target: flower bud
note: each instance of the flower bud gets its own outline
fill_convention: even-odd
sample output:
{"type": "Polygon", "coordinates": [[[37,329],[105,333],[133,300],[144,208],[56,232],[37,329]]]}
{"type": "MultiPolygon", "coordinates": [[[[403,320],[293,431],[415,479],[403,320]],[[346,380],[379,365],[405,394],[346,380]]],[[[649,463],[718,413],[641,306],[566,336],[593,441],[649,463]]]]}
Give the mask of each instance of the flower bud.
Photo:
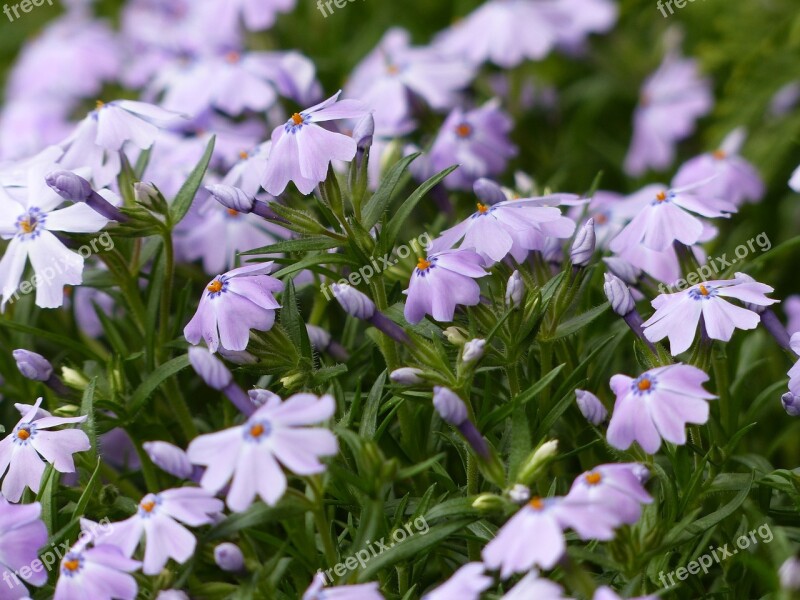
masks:
{"type": "Polygon", "coordinates": [[[230,210],[246,214],[252,212],[254,203],[254,199],[249,196],[242,190],[236,187],[222,184],[206,186],[206,190],[210,193],[215,200],[230,210]]]}
{"type": "Polygon", "coordinates": [[[791,392],[786,392],[788,393],[783,394],[781,398],[784,410],[786,411],[788,415],[795,417],[800,416],[800,396],[795,395],[791,392]]]}
{"type": "Polygon", "coordinates": [[[194,346],[189,349],[188,353],[190,362],[195,371],[204,381],[208,386],[221,392],[231,383],[233,378],[231,373],[225,365],[208,349],[200,346],[194,346]]]}
{"type": "Polygon", "coordinates": [[[63,366],[61,368],[61,374],[63,382],[70,387],[79,390],[85,390],[89,383],[85,376],[78,371],[74,369],[63,366]]]}
{"type": "Polygon", "coordinates": [[[635,302],[631,293],[628,287],[622,280],[615,276],[607,273],[604,276],[605,281],[603,289],[615,313],[624,317],[634,310],[635,306],[635,302]]]}
{"type": "Polygon", "coordinates": [[[347,284],[333,284],[330,288],[339,303],[347,314],[359,319],[364,320],[372,318],[376,310],[375,304],[366,295],[347,284]]]}
{"type": "Polygon", "coordinates": [[[164,590],[160,591],[156,597],[156,600],[190,600],[190,597],[183,590],[177,590],[171,589],[169,590],[164,590]]]}
{"type": "Polygon", "coordinates": [[[781,586],[784,590],[791,591],[800,591],[800,559],[794,556],[787,559],[782,565],[779,570],[779,578],[781,586]]]}
{"type": "Polygon", "coordinates": [[[468,418],[468,413],[466,405],[461,398],[452,391],[445,387],[435,386],[433,396],[433,404],[439,414],[444,421],[451,425],[458,426],[465,422],[468,418]]]}
{"type": "Polygon", "coordinates": [[[466,331],[460,328],[453,326],[446,328],[443,332],[444,337],[452,344],[458,346],[463,346],[467,342],[466,331]]]}
{"type": "Polygon", "coordinates": [[[320,351],[327,349],[331,341],[331,334],[322,328],[311,324],[306,324],[306,328],[310,343],[315,348],[320,351]]]}
{"type": "Polygon", "coordinates": [[[521,468],[517,477],[518,482],[523,484],[528,485],[537,479],[557,454],[558,444],[558,440],[550,440],[540,445],[530,456],[521,468]]]}
{"type": "Polygon", "coordinates": [[[403,385],[416,385],[421,383],[424,381],[421,377],[423,372],[421,369],[409,367],[405,367],[399,368],[391,372],[390,376],[390,380],[395,383],[403,385]]]}
{"type": "Polygon", "coordinates": [[[486,341],[483,339],[474,339],[467,342],[463,347],[462,360],[465,364],[476,362],[484,355],[486,341]]]}
{"type": "Polygon", "coordinates": [[[45,177],[45,181],[50,188],[63,198],[75,202],[84,202],[93,194],[93,189],[90,183],[82,177],[70,171],[63,170],[49,172],[45,177]]]}
{"type": "Polygon", "coordinates": [[[229,572],[240,572],[244,570],[244,558],[241,550],[234,544],[226,542],[216,546],[214,550],[214,556],[216,564],[223,570],[229,572]]]}
{"type": "Polygon", "coordinates": [[[590,392],[576,389],[576,401],[583,416],[591,423],[596,426],[607,420],[608,412],[598,398],[590,392]]]}
{"type": "Polygon", "coordinates": [[[257,389],[248,390],[248,394],[251,401],[255,406],[260,407],[264,406],[269,403],[281,402],[280,396],[266,389],[257,389]]]}
{"type": "Polygon", "coordinates": [[[357,146],[361,151],[372,146],[375,127],[375,121],[372,113],[369,113],[360,119],[354,128],[352,137],[357,142],[357,146]]]}
{"type": "Polygon", "coordinates": [[[631,471],[641,484],[643,485],[650,479],[651,475],[650,470],[645,466],[641,464],[635,464],[631,471]]]}
{"type": "Polygon", "coordinates": [[[502,511],[507,507],[507,503],[498,495],[489,493],[483,493],[476,497],[472,504],[472,507],[482,512],[497,512],[502,511]]]}
{"type": "Polygon", "coordinates": [[[44,382],[49,380],[53,373],[53,367],[49,361],[39,354],[23,349],[18,349],[13,351],[12,355],[15,360],[20,373],[26,378],[31,380],[44,382]]]}
{"type": "Polygon", "coordinates": [[[159,191],[151,182],[140,182],[142,181],[133,183],[134,191],[134,197],[137,202],[145,206],[154,206],[159,200],[159,191]]]}
{"type": "Polygon", "coordinates": [[[596,238],[594,225],[594,221],[591,217],[578,231],[571,248],[570,257],[572,264],[579,267],[585,267],[590,261],[595,250],[596,238]]]}
{"type": "Polygon", "coordinates": [[[510,277],[508,281],[505,296],[505,300],[506,306],[513,308],[518,308],[521,304],[525,288],[524,283],[520,274],[519,271],[515,270],[510,277]]]}
{"type": "Polygon", "coordinates": [[[492,205],[508,200],[501,187],[491,180],[484,178],[480,178],[473,183],[473,190],[475,194],[481,202],[492,205]]]}
{"type": "Polygon", "coordinates": [[[185,479],[189,479],[193,473],[194,469],[185,451],[178,447],[168,442],[162,441],[151,441],[143,443],[143,448],[153,463],[164,471],[178,478],[185,479]]]}
{"type": "Polygon", "coordinates": [[[515,484],[508,492],[509,499],[516,504],[521,505],[525,504],[529,500],[531,495],[530,490],[527,486],[520,484],[515,484]]]}

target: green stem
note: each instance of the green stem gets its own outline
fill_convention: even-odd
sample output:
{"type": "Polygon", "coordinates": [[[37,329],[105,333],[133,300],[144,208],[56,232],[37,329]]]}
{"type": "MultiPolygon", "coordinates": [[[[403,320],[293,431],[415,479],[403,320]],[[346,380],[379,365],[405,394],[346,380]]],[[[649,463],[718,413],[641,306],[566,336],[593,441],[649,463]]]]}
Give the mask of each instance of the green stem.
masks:
{"type": "MultiPolygon", "coordinates": [[[[476,458],[471,451],[467,456],[467,493],[468,497],[473,497],[478,495],[479,491],[479,470],[476,458]]],[[[475,540],[469,539],[467,545],[468,556],[470,561],[480,561],[481,549],[481,544],[475,540]]]]}
{"type": "Polygon", "coordinates": [[[160,309],[159,348],[160,359],[163,361],[166,353],[166,345],[169,341],[169,322],[171,303],[171,298],[174,275],[174,250],[171,235],[168,230],[163,236],[165,255],[165,271],[164,273],[165,281],[160,300],[160,309]]]}
{"type": "MultiPolygon", "coordinates": [[[[372,293],[377,310],[384,311],[388,308],[388,302],[382,277],[379,276],[374,278],[368,283],[372,293]]],[[[381,337],[381,348],[387,363],[387,367],[390,372],[399,367],[399,361],[394,341],[383,335],[381,337]]]]}
{"type": "Polygon", "coordinates": [[[314,494],[314,518],[316,526],[320,534],[326,560],[328,565],[335,565],[338,561],[336,549],[332,538],[330,524],[326,512],[324,504],[324,493],[321,479],[317,476],[309,478],[309,482],[314,494]]]}

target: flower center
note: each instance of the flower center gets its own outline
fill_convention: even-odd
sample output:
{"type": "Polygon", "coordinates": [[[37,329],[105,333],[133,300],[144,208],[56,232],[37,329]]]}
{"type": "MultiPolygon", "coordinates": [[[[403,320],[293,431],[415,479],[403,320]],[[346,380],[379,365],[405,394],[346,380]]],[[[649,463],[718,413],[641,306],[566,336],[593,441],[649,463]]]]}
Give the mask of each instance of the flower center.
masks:
{"type": "Polygon", "coordinates": [[[105,103],[104,102],[100,100],[96,100],[96,110],[98,110],[102,109],[105,105],[105,103]]]}
{"type": "Polygon", "coordinates": [[[240,214],[237,210],[229,208],[227,211],[229,216],[234,217],[238,216],[240,214]]]}
{"type": "Polygon", "coordinates": [[[486,205],[481,203],[477,203],[477,209],[480,214],[485,214],[489,211],[489,207],[486,205]]]}
{"type": "Polygon", "coordinates": [[[24,441],[30,438],[31,434],[29,430],[25,429],[19,429],[17,433],[17,438],[24,441]]]}
{"type": "Polygon", "coordinates": [[[386,70],[387,74],[392,75],[397,75],[399,72],[399,68],[397,65],[393,64],[388,64],[386,68],[386,70]]]}
{"type": "Polygon", "coordinates": [[[291,118],[294,124],[298,126],[303,124],[304,120],[304,118],[298,113],[294,113],[291,118]]]}
{"type": "Polygon", "coordinates": [[[541,498],[537,497],[535,497],[529,501],[529,506],[535,510],[539,511],[543,509],[544,507],[544,503],[541,498]]]}
{"type": "Polygon", "coordinates": [[[608,222],[608,218],[605,214],[601,213],[599,213],[593,216],[595,223],[599,225],[603,225],[607,223],[608,222]]]}
{"type": "Polygon", "coordinates": [[[228,63],[233,64],[238,63],[241,57],[240,53],[234,51],[230,51],[232,52],[228,52],[225,56],[225,59],[228,63]]]}
{"type": "Polygon", "coordinates": [[[640,391],[647,391],[651,389],[652,385],[651,381],[648,379],[644,378],[638,382],[637,386],[640,391]]]}
{"type": "Polygon", "coordinates": [[[585,478],[586,482],[590,485],[595,485],[599,484],[602,480],[601,473],[593,472],[586,475],[585,478]]]}
{"type": "Polygon", "coordinates": [[[219,280],[214,280],[208,285],[207,289],[212,293],[217,293],[221,291],[223,287],[223,283],[219,280]]]}
{"type": "Polygon", "coordinates": [[[723,160],[727,157],[727,153],[723,150],[720,149],[713,152],[713,157],[718,160],[723,160]]]}
{"type": "Polygon", "coordinates": [[[19,226],[22,231],[27,234],[31,233],[35,230],[36,226],[36,221],[31,222],[29,219],[24,219],[20,221],[19,226]]]}
{"type": "Polygon", "coordinates": [[[240,151],[239,156],[241,160],[245,160],[249,158],[249,156],[248,152],[244,151],[240,151]]]}
{"type": "Polygon", "coordinates": [[[80,566],[79,560],[75,559],[69,560],[63,563],[63,568],[71,572],[74,572],[78,570],[80,566]]]}
{"type": "Polygon", "coordinates": [[[469,137],[472,133],[472,126],[466,123],[462,123],[456,127],[456,132],[457,136],[461,138],[465,138],[469,137]]]}
{"type": "Polygon", "coordinates": [[[710,292],[709,291],[703,284],[700,284],[698,290],[699,288],[699,293],[704,296],[708,296],[710,292]]]}
{"type": "Polygon", "coordinates": [[[666,200],[667,199],[667,195],[664,191],[660,192],[656,195],[656,198],[658,202],[662,202],[666,200]]]}
{"type": "Polygon", "coordinates": [[[259,424],[255,424],[257,425],[253,425],[250,429],[250,435],[255,438],[257,438],[264,434],[264,429],[263,425],[259,424]]]}
{"type": "Polygon", "coordinates": [[[431,262],[422,257],[418,257],[417,269],[421,271],[427,270],[431,265],[431,262]]]}
{"type": "Polygon", "coordinates": [[[154,501],[150,500],[146,501],[142,501],[140,504],[140,508],[146,512],[149,513],[155,508],[156,504],[154,501]]]}

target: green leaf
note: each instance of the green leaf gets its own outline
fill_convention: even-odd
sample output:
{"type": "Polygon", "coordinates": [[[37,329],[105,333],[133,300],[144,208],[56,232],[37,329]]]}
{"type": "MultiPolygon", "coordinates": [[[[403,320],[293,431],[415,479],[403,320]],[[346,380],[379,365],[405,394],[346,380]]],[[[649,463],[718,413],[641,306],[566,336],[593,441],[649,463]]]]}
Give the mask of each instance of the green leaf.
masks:
{"type": "Polygon", "coordinates": [[[610,308],[610,302],[605,303],[589,310],[560,324],[557,328],[552,338],[549,338],[548,341],[552,341],[569,336],[579,331],[588,325],[610,308]]]}
{"type": "Polygon", "coordinates": [[[152,372],[139,386],[129,400],[128,405],[131,418],[135,418],[136,414],[143,408],[144,404],[155,390],[167,379],[189,366],[189,358],[187,354],[175,358],[161,365],[152,372]]]}
{"type": "Polygon", "coordinates": [[[178,225],[187,214],[208,168],[214,149],[216,136],[212,136],[202,157],[180,189],[170,207],[170,220],[173,228],[178,225]]]}
{"type": "MultiPolygon", "coordinates": [[[[273,277],[280,278],[303,270],[315,266],[334,264],[345,264],[353,266],[358,266],[356,262],[349,258],[341,254],[334,254],[324,253],[310,256],[298,261],[293,261],[288,265],[276,272],[272,274],[273,277]]],[[[323,268],[316,269],[327,274],[333,279],[338,280],[341,276],[334,271],[323,268]]],[[[281,262],[277,259],[276,262],[281,262]]]]}
{"type": "Polygon", "coordinates": [[[404,181],[411,177],[406,171],[408,167],[421,153],[414,153],[399,160],[383,177],[380,185],[376,191],[364,206],[362,216],[362,225],[367,229],[372,228],[381,218],[383,213],[387,210],[395,190],[402,177],[404,181]]]}
{"type": "Polygon", "coordinates": [[[12,330],[33,335],[43,339],[47,339],[65,348],[68,348],[84,356],[100,362],[104,362],[105,358],[93,351],[86,345],[81,343],[73,338],[65,336],[46,330],[18,323],[2,318],[0,318],[0,326],[4,326],[12,330]]]}
{"type": "Polygon", "coordinates": [[[84,515],[87,506],[94,493],[99,481],[99,476],[102,459],[98,458],[95,468],[80,498],[73,511],[72,518],[74,520],[78,519],[84,515]]]}
{"type": "Polygon", "coordinates": [[[311,361],[313,357],[310,343],[304,321],[299,311],[293,280],[287,278],[285,285],[281,303],[282,307],[280,311],[280,322],[290,339],[301,355],[311,361]]]}
{"type": "Polygon", "coordinates": [[[292,240],[286,240],[240,253],[241,256],[254,255],[260,255],[284,253],[297,252],[322,251],[337,247],[341,244],[338,241],[326,236],[310,236],[292,240]]]}
{"type": "Polygon", "coordinates": [[[42,477],[40,490],[36,499],[41,505],[41,517],[47,528],[50,533],[56,532],[56,517],[58,510],[55,499],[59,485],[60,473],[54,469],[53,464],[48,464],[42,477]]]}
{"type": "Polygon", "coordinates": [[[377,429],[377,419],[380,408],[387,373],[385,369],[375,381],[369,393],[361,419],[359,430],[359,435],[366,439],[374,439],[377,429]]]}
{"type": "Polygon", "coordinates": [[[87,416],[87,419],[81,424],[81,428],[86,434],[89,439],[91,446],[89,458],[93,461],[96,459],[98,450],[95,423],[94,398],[97,382],[97,377],[94,377],[87,386],[83,394],[81,406],[81,414],[87,416]]]}

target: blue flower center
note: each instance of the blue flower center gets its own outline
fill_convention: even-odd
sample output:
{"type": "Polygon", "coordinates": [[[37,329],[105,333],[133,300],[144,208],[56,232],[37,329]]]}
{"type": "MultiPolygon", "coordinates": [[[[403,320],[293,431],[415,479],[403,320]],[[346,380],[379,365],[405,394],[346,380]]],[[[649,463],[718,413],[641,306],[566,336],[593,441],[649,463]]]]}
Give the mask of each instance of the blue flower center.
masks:
{"type": "Polygon", "coordinates": [[[13,436],[13,443],[21,445],[27,445],[29,441],[36,436],[37,430],[35,425],[31,424],[22,424],[15,428],[13,436]]]}
{"type": "Polygon", "coordinates": [[[717,288],[703,284],[699,284],[698,286],[689,290],[689,296],[693,299],[698,301],[703,300],[709,300],[717,296],[718,292],[717,288]]]}
{"type": "Polygon", "coordinates": [[[635,394],[639,396],[651,394],[656,388],[657,381],[648,374],[643,374],[632,382],[631,388],[635,394]]]}

